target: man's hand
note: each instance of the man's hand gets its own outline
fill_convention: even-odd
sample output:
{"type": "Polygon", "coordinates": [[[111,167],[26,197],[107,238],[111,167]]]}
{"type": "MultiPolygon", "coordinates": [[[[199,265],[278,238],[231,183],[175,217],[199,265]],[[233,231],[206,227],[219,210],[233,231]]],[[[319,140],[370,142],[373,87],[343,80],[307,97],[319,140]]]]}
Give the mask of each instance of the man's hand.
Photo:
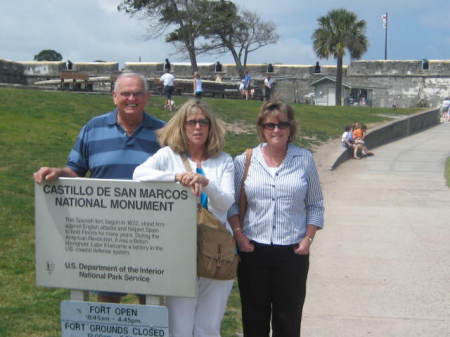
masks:
{"type": "Polygon", "coordinates": [[[41,167],[40,169],[33,174],[33,178],[36,183],[40,184],[44,181],[49,181],[54,180],[60,177],[76,177],[78,176],[73,170],[68,167],[63,168],[41,167]]]}

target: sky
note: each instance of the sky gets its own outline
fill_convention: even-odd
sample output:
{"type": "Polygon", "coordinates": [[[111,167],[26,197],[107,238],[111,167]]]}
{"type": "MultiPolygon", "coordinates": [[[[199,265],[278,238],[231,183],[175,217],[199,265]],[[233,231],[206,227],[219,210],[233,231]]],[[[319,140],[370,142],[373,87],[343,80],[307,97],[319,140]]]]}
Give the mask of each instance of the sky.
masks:
{"type": "MultiPolygon", "coordinates": [[[[336,64],[334,59],[318,59],[313,50],[311,36],[317,27],[317,19],[333,9],[344,8],[355,13],[358,18],[366,21],[366,33],[369,43],[369,47],[362,60],[383,60],[385,51],[385,33],[381,17],[384,13],[388,12],[388,59],[397,60],[437,60],[450,59],[450,0],[362,0],[358,1],[350,0],[238,0],[234,2],[242,8],[256,12],[263,20],[275,23],[280,38],[277,44],[267,46],[251,53],[248,60],[249,64],[267,63],[298,64],[310,65],[318,61],[322,64],[336,64]]],[[[116,11],[120,0],[0,0],[0,58],[15,61],[32,61],[35,54],[44,49],[53,49],[62,54],[64,60],[70,60],[74,62],[91,62],[96,60],[117,61],[123,67],[124,62],[161,62],[166,58],[175,63],[188,61],[175,52],[173,45],[165,42],[164,35],[152,40],[146,39],[147,25],[145,20],[116,11]]],[[[198,55],[198,63],[233,63],[232,56],[228,55],[198,55]]],[[[347,65],[350,61],[347,57],[344,61],[347,65]]]]}

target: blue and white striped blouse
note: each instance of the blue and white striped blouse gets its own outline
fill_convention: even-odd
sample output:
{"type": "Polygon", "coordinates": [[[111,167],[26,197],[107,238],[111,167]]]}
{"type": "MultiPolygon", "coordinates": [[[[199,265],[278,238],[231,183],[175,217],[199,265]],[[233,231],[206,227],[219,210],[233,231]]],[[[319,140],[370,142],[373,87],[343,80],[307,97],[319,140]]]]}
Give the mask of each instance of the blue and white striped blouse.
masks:
{"type": "MultiPolygon", "coordinates": [[[[308,223],[322,229],[324,211],[322,194],[317,170],[312,155],[308,150],[289,144],[286,156],[282,164],[274,171],[266,165],[261,149],[267,144],[261,144],[254,148],[249,171],[245,184],[245,190],[247,197],[247,211],[242,225],[244,234],[251,240],[264,244],[287,245],[298,243],[305,235],[308,223]]],[[[228,216],[239,214],[238,202],[240,195],[240,185],[243,174],[245,154],[241,154],[235,158],[235,203],[230,210],[228,216]]]]}

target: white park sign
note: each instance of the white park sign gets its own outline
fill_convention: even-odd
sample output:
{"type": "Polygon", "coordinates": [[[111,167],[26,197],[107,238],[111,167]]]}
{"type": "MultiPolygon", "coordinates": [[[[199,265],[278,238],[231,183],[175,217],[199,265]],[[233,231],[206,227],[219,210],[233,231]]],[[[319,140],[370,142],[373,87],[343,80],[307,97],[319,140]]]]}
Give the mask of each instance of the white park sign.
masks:
{"type": "Polygon", "coordinates": [[[152,337],[165,337],[169,336],[168,320],[168,308],[163,306],[134,305],[73,301],[61,301],[61,332],[62,337],[152,337]]]}
{"type": "Polygon", "coordinates": [[[185,296],[190,297],[196,296],[196,214],[195,199],[189,190],[175,183],[141,183],[132,181],[76,178],[62,178],[56,181],[35,186],[36,256],[36,277],[37,285],[51,287],[86,290],[96,290],[157,295],[185,296]]]}

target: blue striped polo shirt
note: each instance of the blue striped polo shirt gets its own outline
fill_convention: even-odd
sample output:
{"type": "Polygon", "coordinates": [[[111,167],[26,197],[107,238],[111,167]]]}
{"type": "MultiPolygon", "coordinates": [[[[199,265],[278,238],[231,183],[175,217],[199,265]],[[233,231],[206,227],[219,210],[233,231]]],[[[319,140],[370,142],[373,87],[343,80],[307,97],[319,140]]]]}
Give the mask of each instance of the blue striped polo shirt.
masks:
{"type": "Polygon", "coordinates": [[[132,175],[135,167],[144,162],[147,158],[155,153],[160,147],[156,137],[155,130],[159,129],[165,125],[164,122],[149,115],[144,113],[143,123],[134,132],[130,137],[117,122],[117,109],[108,113],[93,118],[81,129],[76,142],[69,154],[67,165],[80,176],[85,176],[89,170],[91,178],[116,179],[132,179],[132,175]]]}

